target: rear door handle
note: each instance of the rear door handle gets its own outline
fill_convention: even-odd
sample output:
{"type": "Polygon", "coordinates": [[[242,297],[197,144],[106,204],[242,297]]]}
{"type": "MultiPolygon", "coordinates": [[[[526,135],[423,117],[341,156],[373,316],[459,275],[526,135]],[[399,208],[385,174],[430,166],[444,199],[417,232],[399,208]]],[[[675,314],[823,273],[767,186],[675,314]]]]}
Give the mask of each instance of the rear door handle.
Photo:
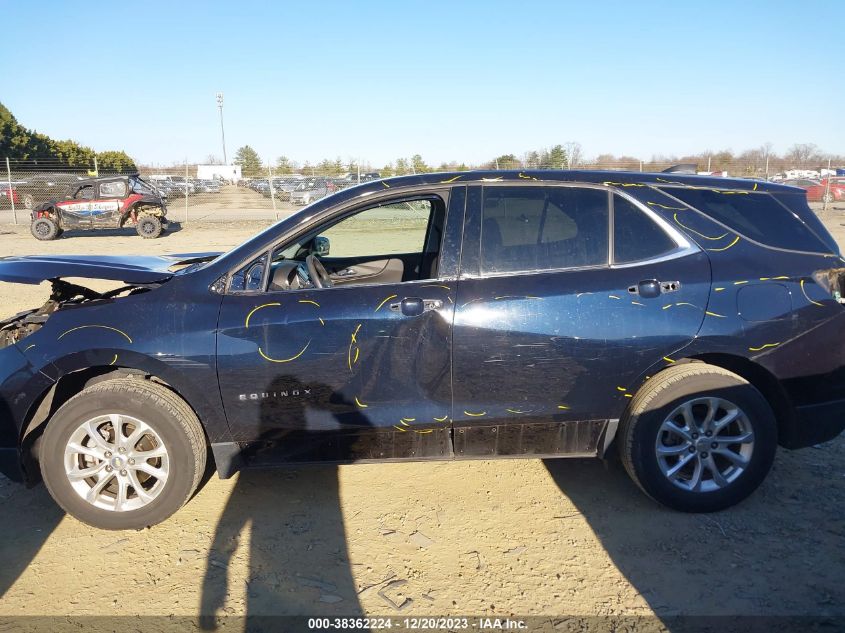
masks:
{"type": "Polygon", "coordinates": [[[680,282],[674,281],[663,282],[654,279],[643,280],[628,288],[628,292],[632,294],[638,295],[643,298],[655,298],[664,293],[674,292],[680,289],[680,282]]]}
{"type": "Polygon", "coordinates": [[[400,312],[406,316],[418,316],[426,312],[439,309],[443,306],[443,301],[434,299],[423,299],[416,297],[408,297],[399,302],[392,303],[388,306],[392,312],[400,312]]]}

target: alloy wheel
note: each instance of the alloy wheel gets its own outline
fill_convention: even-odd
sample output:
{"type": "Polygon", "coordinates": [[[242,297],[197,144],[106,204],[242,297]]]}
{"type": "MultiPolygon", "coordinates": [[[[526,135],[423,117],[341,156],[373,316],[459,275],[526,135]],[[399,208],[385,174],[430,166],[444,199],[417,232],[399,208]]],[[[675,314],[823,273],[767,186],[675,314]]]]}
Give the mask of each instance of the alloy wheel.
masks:
{"type": "Polygon", "coordinates": [[[655,453],[661,472],[674,485],[684,490],[694,492],[708,492],[725,488],[743,474],[749,465],[754,449],[754,431],[745,413],[736,405],[727,400],[716,397],[701,397],[685,402],[672,411],[659,428],[655,445],[655,453]]]}
{"type": "Polygon", "coordinates": [[[137,418],[120,414],[110,413],[85,421],[71,434],[64,451],[65,474],[76,493],[90,504],[101,509],[117,512],[125,512],[139,509],[153,502],[163,492],[168,479],[170,462],[167,448],[160,436],[152,427],[137,418]]]}

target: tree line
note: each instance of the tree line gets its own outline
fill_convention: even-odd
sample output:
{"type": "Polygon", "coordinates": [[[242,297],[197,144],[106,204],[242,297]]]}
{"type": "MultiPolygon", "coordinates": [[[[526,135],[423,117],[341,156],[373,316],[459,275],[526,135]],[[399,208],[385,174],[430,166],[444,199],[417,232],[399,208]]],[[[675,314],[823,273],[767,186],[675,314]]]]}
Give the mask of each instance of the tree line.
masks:
{"type": "Polygon", "coordinates": [[[430,165],[418,153],[408,158],[400,157],[380,167],[369,163],[360,163],[353,159],[344,160],[339,157],[313,163],[306,161],[300,163],[285,156],[279,156],[273,164],[266,164],[251,146],[246,145],[238,149],[234,162],[241,166],[244,177],[267,177],[270,168],[274,174],[295,173],[310,175],[336,176],[347,173],[378,171],[382,177],[445,171],[464,171],[474,169],[610,169],[640,171],[660,171],[672,165],[693,163],[698,171],[727,172],[732,176],[761,177],[792,169],[818,169],[827,167],[829,158],[832,166],[845,166],[845,155],[824,155],[815,144],[807,143],[794,144],[783,154],[774,153],[770,144],[736,153],[729,149],[682,155],[654,155],[647,159],[624,155],[601,154],[591,159],[585,159],[580,143],[571,142],[518,154],[511,153],[501,154],[485,162],[471,163],[453,161],[430,165]]]}
{"type": "Polygon", "coordinates": [[[0,103],[0,159],[7,158],[15,163],[15,168],[19,170],[30,169],[42,169],[78,171],[84,170],[89,171],[96,165],[100,171],[113,172],[133,172],[138,170],[134,160],[123,151],[109,151],[97,152],[72,140],[56,140],[21,125],[7,107],[0,103]]]}

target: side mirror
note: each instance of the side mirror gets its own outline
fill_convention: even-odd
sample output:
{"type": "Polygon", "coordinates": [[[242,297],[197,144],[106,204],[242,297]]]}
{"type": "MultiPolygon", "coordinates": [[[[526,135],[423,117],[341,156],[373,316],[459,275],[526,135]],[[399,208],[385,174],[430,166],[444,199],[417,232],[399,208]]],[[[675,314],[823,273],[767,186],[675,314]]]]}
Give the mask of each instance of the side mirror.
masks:
{"type": "Polygon", "coordinates": [[[329,238],[322,236],[318,236],[314,238],[314,247],[313,245],[314,254],[320,257],[328,256],[330,252],[330,242],[329,238]]]}

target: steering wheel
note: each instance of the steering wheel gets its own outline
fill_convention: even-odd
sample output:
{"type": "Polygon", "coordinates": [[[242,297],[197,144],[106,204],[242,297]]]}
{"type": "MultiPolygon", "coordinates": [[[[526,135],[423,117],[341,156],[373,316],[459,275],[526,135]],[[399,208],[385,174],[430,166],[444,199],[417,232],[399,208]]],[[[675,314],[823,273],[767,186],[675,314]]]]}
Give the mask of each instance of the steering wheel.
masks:
{"type": "Polygon", "coordinates": [[[319,258],[315,254],[311,254],[306,257],[305,262],[310,278],[315,287],[320,288],[331,288],[333,283],[328,273],[319,258]]]}

